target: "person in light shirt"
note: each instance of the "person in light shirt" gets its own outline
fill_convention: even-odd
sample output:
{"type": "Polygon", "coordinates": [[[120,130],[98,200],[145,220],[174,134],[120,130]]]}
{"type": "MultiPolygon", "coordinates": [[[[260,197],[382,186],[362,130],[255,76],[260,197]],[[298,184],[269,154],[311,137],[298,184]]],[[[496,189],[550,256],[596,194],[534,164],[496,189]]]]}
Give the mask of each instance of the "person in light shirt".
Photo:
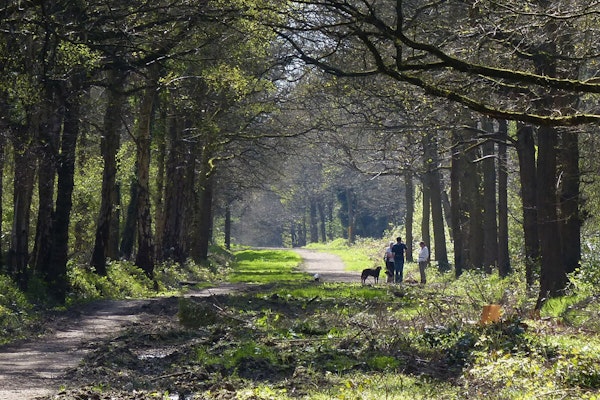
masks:
{"type": "Polygon", "coordinates": [[[389,283],[393,283],[394,279],[394,254],[392,250],[392,248],[394,244],[394,242],[390,242],[388,247],[386,247],[384,257],[386,268],[387,282],[389,283]]]}
{"type": "Polygon", "coordinates": [[[426,282],[426,278],[425,269],[429,261],[429,251],[426,245],[422,240],[419,244],[420,246],[420,250],[418,256],[418,262],[419,270],[420,274],[421,284],[425,284],[426,282]]]}

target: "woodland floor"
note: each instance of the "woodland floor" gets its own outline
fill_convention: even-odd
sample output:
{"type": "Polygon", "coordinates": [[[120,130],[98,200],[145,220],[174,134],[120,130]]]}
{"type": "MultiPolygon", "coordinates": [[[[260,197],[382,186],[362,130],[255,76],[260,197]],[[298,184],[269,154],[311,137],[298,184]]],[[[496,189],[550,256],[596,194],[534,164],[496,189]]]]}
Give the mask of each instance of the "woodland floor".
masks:
{"type": "MultiPolygon", "coordinates": [[[[87,371],[80,365],[85,356],[102,357],[102,353],[97,349],[107,348],[120,340],[127,331],[144,332],[145,336],[138,336],[143,340],[127,341],[127,352],[140,358],[165,356],[152,353],[157,351],[169,353],[176,353],[178,349],[152,349],[151,342],[156,326],[176,323],[179,299],[175,297],[143,300],[98,301],[75,308],[63,313],[58,313],[48,319],[46,329],[48,333],[36,339],[11,344],[0,348],[0,400],[16,400],[61,398],[61,387],[71,387],[85,383],[86,378],[94,378],[86,375],[102,374],[102,371],[87,371]]],[[[303,270],[311,274],[319,273],[321,281],[336,282],[359,282],[360,278],[357,272],[344,272],[344,265],[336,255],[301,249],[296,249],[304,261],[302,266],[303,270]]],[[[252,286],[236,284],[223,284],[213,288],[189,292],[186,296],[193,297],[209,297],[250,290],[252,286]]],[[[84,392],[71,398],[91,398],[84,392]]]]}

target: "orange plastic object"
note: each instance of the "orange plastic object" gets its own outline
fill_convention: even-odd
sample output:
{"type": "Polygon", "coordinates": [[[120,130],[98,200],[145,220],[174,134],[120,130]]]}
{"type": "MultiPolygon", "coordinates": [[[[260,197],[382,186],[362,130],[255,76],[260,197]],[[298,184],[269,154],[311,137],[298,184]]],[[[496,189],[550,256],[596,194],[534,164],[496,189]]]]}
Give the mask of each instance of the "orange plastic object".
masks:
{"type": "Polygon", "coordinates": [[[484,305],[481,317],[480,324],[484,324],[496,322],[500,321],[501,313],[501,306],[497,304],[492,304],[488,305],[484,305]]]}

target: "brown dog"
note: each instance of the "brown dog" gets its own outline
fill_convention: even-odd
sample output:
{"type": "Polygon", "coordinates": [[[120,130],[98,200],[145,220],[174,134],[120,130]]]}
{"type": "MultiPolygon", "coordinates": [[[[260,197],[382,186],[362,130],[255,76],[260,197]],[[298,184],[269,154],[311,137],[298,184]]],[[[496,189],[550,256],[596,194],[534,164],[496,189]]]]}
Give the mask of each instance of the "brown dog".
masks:
{"type": "Polygon", "coordinates": [[[368,268],[363,270],[361,274],[361,280],[362,284],[365,284],[368,277],[371,276],[374,278],[374,282],[378,284],[378,280],[381,269],[382,269],[380,265],[376,268],[368,268]]]}

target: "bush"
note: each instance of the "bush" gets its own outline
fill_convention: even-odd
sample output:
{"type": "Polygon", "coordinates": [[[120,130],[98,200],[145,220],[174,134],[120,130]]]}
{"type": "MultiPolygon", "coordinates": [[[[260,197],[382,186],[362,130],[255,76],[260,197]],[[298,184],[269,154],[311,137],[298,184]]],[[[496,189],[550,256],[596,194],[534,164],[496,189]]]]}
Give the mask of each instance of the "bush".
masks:
{"type": "Polygon", "coordinates": [[[31,313],[33,308],[27,299],[24,293],[20,291],[9,277],[2,275],[0,277],[0,343],[6,343],[9,341],[23,336],[26,329],[32,321],[31,313]]]}

